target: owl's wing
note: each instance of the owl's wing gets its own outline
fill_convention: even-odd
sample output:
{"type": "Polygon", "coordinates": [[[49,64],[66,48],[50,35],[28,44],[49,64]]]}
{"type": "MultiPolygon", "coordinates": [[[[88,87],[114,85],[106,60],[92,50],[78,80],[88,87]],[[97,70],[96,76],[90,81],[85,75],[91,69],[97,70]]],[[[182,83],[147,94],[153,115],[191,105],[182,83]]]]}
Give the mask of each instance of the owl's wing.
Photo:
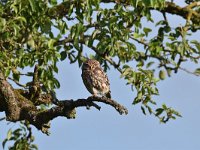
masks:
{"type": "Polygon", "coordinates": [[[94,71],[94,75],[96,80],[100,81],[100,82],[105,84],[109,86],[110,85],[109,82],[107,75],[105,73],[102,68],[96,67],[94,71]]]}
{"type": "Polygon", "coordinates": [[[105,94],[106,97],[111,98],[110,93],[109,95],[110,91],[110,86],[108,78],[106,74],[103,70],[102,68],[98,67],[95,68],[93,73],[94,73],[92,80],[93,80],[94,87],[100,91],[105,94]]]}
{"type": "Polygon", "coordinates": [[[82,72],[82,76],[81,74],[83,81],[83,82],[88,91],[92,94],[94,94],[93,89],[93,82],[91,78],[90,72],[86,71],[82,72]]]}

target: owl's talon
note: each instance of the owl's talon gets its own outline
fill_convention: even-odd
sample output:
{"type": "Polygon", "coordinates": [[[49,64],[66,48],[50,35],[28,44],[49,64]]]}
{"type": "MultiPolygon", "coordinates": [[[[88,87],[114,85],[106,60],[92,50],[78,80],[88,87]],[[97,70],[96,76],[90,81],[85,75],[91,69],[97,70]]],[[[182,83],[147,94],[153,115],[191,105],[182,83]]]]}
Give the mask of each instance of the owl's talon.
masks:
{"type": "Polygon", "coordinates": [[[91,95],[94,97],[97,97],[97,95],[95,94],[91,95]]]}
{"type": "Polygon", "coordinates": [[[104,94],[102,97],[103,98],[107,98],[104,94]]]}

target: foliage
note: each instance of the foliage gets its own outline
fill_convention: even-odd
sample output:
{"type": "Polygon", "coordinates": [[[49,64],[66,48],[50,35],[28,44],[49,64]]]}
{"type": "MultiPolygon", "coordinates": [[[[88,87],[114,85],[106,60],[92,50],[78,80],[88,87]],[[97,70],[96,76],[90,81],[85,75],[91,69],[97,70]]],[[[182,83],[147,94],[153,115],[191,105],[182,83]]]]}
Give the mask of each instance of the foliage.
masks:
{"type": "Polygon", "coordinates": [[[34,141],[34,136],[32,134],[31,127],[27,124],[23,122],[22,122],[19,128],[18,128],[13,131],[11,130],[13,129],[10,129],[8,130],[6,139],[4,140],[2,144],[3,148],[5,148],[6,143],[13,141],[14,141],[14,142],[13,146],[8,146],[8,149],[11,150],[18,150],[16,149],[23,150],[21,149],[26,150],[38,150],[37,145],[31,143],[35,142],[34,141]]]}
{"type": "MultiPolygon", "coordinates": [[[[159,95],[159,90],[156,84],[161,80],[163,80],[182,69],[182,63],[189,61],[198,64],[200,51],[200,45],[198,40],[189,40],[193,32],[199,32],[200,24],[197,17],[192,17],[196,12],[200,12],[199,5],[192,5],[196,1],[187,1],[187,3],[194,6],[181,9],[173,3],[167,2],[164,0],[154,0],[150,1],[144,0],[133,0],[129,1],[115,0],[103,0],[67,1],[63,0],[62,2],[54,0],[11,0],[7,1],[1,1],[0,8],[0,67],[5,76],[14,81],[21,87],[27,89],[30,83],[23,84],[19,83],[21,78],[25,76],[32,77],[34,73],[32,72],[22,73],[21,70],[28,67],[31,68],[38,64],[39,68],[39,75],[40,82],[47,91],[53,90],[60,87],[59,81],[53,75],[59,71],[57,67],[57,62],[68,60],[72,63],[78,62],[79,67],[88,55],[100,61],[106,71],[111,65],[117,70],[137,94],[133,101],[133,105],[140,104],[142,111],[145,115],[147,111],[159,118],[161,122],[165,123],[170,119],[174,119],[178,116],[182,116],[178,112],[164,104],[160,107],[156,105],[155,96],[159,95]],[[166,13],[176,14],[182,17],[186,21],[185,25],[181,26],[172,27],[170,22],[166,13]],[[154,9],[163,18],[159,20],[153,18],[154,9]],[[178,13],[184,10],[188,15],[178,13]],[[146,23],[151,23],[154,27],[149,27],[146,23]],[[170,9],[174,6],[174,10],[170,9]]],[[[16,141],[14,147],[22,145],[29,145],[31,141],[26,140],[26,136],[25,129],[21,127],[13,132],[9,130],[8,135],[3,145],[8,141],[12,140],[16,141]]],[[[196,75],[200,75],[200,70],[198,67],[195,72],[187,71],[196,75]]]]}

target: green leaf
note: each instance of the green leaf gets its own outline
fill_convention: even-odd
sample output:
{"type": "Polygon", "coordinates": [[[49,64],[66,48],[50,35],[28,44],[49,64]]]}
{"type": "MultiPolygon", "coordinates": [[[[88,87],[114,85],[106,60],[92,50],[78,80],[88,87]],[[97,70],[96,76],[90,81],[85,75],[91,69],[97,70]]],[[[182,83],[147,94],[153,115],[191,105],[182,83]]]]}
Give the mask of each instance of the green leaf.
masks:
{"type": "Polygon", "coordinates": [[[10,128],[7,133],[7,138],[9,141],[12,136],[12,130],[10,128]]]}
{"type": "Polygon", "coordinates": [[[60,82],[56,79],[54,77],[53,81],[55,88],[60,88],[60,82]]]}
{"type": "Polygon", "coordinates": [[[67,55],[67,52],[66,51],[62,51],[60,54],[61,56],[60,60],[62,61],[66,59],[67,55]]]}
{"type": "Polygon", "coordinates": [[[156,109],[156,114],[154,115],[159,116],[161,114],[163,114],[161,113],[165,110],[163,108],[160,108],[156,109]]]}
{"type": "Polygon", "coordinates": [[[50,20],[47,18],[43,24],[41,24],[41,27],[40,25],[42,32],[43,32],[47,34],[50,34],[51,32],[51,24],[52,24],[50,20]]]}
{"type": "MultiPolygon", "coordinates": [[[[0,18],[0,27],[3,28],[5,27],[6,23],[6,19],[4,18],[0,18]]],[[[1,28],[0,30],[2,30],[1,28]]]]}
{"type": "Polygon", "coordinates": [[[78,51],[80,49],[79,44],[79,40],[80,39],[76,38],[74,40],[74,46],[78,51]]]}
{"type": "Polygon", "coordinates": [[[133,6],[136,7],[137,7],[138,3],[140,0],[132,0],[130,1],[133,6]]]}
{"type": "Polygon", "coordinates": [[[17,81],[19,81],[20,77],[20,74],[18,73],[13,73],[13,78],[17,81]]]}
{"type": "Polygon", "coordinates": [[[23,129],[19,128],[13,131],[13,133],[14,137],[13,135],[13,140],[17,140],[20,136],[21,134],[21,130],[23,129]]]}
{"type": "Polygon", "coordinates": [[[100,31],[99,30],[95,30],[92,34],[92,38],[93,40],[97,37],[96,36],[100,31]]]}
{"type": "Polygon", "coordinates": [[[48,46],[50,49],[54,49],[54,45],[55,41],[54,39],[50,39],[48,42],[48,46]]]}
{"type": "Polygon", "coordinates": [[[168,23],[164,20],[161,20],[155,24],[155,26],[162,25],[166,25],[168,23]]]}
{"type": "Polygon", "coordinates": [[[147,108],[149,112],[149,114],[152,114],[152,108],[150,106],[146,105],[147,108]]]}
{"type": "Polygon", "coordinates": [[[148,68],[152,66],[155,62],[151,61],[152,62],[147,63],[146,68],[148,68]]]}
{"type": "Polygon", "coordinates": [[[194,74],[199,75],[200,75],[200,68],[197,68],[194,72],[194,74]]]}
{"type": "Polygon", "coordinates": [[[143,94],[142,91],[139,91],[136,98],[134,99],[133,103],[134,105],[137,104],[142,101],[143,94]]]}
{"type": "Polygon", "coordinates": [[[17,15],[18,12],[18,7],[16,7],[15,3],[12,3],[10,7],[11,8],[12,8],[17,15]]]}
{"type": "Polygon", "coordinates": [[[32,149],[38,150],[38,146],[34,144],[32,144],[31,146],[31,150],[32,149]]]}
{"type": "Polygon", "coordinates": [[[142,35],[135,32],[133,35],[134,38],[138,38],[142,37],[142,35]]]}
{"type": "Polygon", "coordinates": [[[168,109],[166,105],[164,104],[163,103],[162,107],[165,111],[166,110],[168,109]]]}
{"type": "Polygon", "coordinates": [[[57,4],[57,0],[50,0],[50,4],[54,6],[55,5],[57,4]]]}
{"type": "Polygon", "coordinates": [[[164,29],[165,32],[168,33],[172,30],[171,29],[169,26],[165,26],[164,29]]]}
{"type": "Polygon", "coordinates": [[[7,144],[8,139],[5,139],[2,143],[2,145],[3,149],[4,149],[6,142],[7,144]]]}
{"type": "Polygon", "coordinates": [[[143,32],[144,31],[146,36],[148,36],[149,32],[151,32],[153,30],[149,28],[143,28],[143,32]]]}
{"type": "Polygon", "coordinates": [[[14,30],[14,35],[17,36],[19,32],[20,28],[18,25],[14,24],[12,26],[14,30]]]}
{"type": "Polygon", "coordinates": [[[16,19],[22,22],[27,23],[26,18],[22,16],[18,16],[16,19]]]}
{"type": "Polygon", "coordinates": [[[170,78],[172,70],[170,69],[165,70],[167,71],[167,74],[170,78]]]}
{"type": "Polygon", "coordinates": [[[53,69],[56,73],[58,73],[58,69],[56,65],[55,66],[54,64],[53,69]]]}
{"type": "Polygon", "coordinates": [[[30,5],[33,12],[36,11],[36,7],[35,0],[29,0],[30,5]]]}
{"type": "Polygon", "coordinates": [[[160,70],[159,74],[159,78],[162,80],[164,80],[166,78],[166,74],[165,71],[161,70],[160,70]]]}
{"type": "Polygon", "coordinates": [[[144,115],[146,115],[145,109],[142,105],[141,108],[141,109],[144,115]]]}
{"type": "Polygon", "coordinates": [[[137,67],[141,67],[145,64],[144,63],[143,61],[139,61],[137,65],[137,67]]]}
{"type": "Polygon", "coordinates": [[[173,114],[179,117],[183,117],[182,116],[178,111],[173,110],[173,112],[172,110],[173,114]]]}
{"type": "Polygon", "coordinates": [[[7,67],[5,71],[5,75],[7,78],[10,74],[10,69],[8,68],[7,67]]]}
{"type": "Polygon", "coordinates": [[[35,48],[35,41],[31,38],[27,43],[30,47],[35,48]]]}

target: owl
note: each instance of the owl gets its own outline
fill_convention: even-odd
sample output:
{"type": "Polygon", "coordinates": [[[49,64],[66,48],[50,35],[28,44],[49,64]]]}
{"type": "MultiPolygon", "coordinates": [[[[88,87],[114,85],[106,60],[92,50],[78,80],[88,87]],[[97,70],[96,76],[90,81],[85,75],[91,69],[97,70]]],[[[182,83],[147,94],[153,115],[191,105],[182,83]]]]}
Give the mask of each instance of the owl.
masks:
{"type": "Polygon", "coordinates": [[[107,98],[111,98],[111,94],[109,81],[107,76],[101,67],[99,62],[97,60],[89,59],[83,63],[82,70],[82,78],[83,82],[87,89],[91,94],[95,96],[99,95],[102,96],[106,96],[107,98]]]}

